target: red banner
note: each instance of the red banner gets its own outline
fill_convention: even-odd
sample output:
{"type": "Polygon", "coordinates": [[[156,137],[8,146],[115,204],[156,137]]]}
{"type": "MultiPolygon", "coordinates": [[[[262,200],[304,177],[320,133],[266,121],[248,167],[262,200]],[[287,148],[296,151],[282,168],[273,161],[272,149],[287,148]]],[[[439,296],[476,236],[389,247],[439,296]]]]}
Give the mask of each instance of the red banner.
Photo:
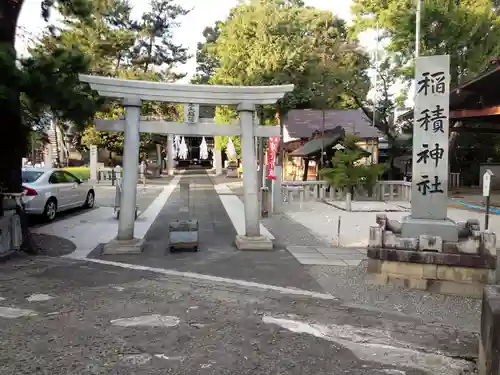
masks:
{"type": "Polygon", "coordinates": [[[273,136],[268,139],[268,148],[267,173],[266,177],[267,179],[276,180],[275,171],[276,154],[277,154],[280,142],[280,137],[278,136],[273,136]]]}

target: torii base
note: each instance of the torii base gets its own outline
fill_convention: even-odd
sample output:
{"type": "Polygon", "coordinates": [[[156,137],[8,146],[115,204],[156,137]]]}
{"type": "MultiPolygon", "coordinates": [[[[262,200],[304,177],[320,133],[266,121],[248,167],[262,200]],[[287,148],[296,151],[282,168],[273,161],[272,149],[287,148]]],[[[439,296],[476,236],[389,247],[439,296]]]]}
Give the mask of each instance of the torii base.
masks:
{"type": "Polygon", "coordinates": [[[142,253],[144,245],[144,239],[133,238],[132,240],[121,240],[115,239],[109,242],[103,246],[102,255],[135,254],[142,253]]]}
{"type": "Polygon", "coordinates": [[[264,236],[249,236],[237,235],[235,242],[236,247],[240,250],[252,251],[264,251],[273,250],[273,243],[268,237],[264,236]]]}

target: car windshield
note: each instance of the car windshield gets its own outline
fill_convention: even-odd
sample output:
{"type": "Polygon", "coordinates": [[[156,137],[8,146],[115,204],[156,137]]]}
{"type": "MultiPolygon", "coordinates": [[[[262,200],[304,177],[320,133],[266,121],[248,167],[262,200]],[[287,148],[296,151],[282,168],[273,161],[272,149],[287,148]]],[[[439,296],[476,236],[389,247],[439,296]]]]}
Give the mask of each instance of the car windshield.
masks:
{"type": "Polygon", "coordinates": [[[38,180],[44,173],[43,171],[23,170],[22,173],[22,182],[25,183],[32,183],[38,180]]]}

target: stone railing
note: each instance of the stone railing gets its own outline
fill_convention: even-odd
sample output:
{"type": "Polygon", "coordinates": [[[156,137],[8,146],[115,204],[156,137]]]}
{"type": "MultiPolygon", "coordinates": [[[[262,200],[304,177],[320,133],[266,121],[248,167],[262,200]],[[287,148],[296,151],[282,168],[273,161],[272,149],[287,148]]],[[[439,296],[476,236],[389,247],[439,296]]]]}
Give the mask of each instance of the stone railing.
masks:
{"type": "Polygon", "coordinates": [[[449,173],[448,184],[449,189],[455,189],[460,187],[460,173],[449,173]]]}
{"type": "MultiPolygon", "coordinates": [[[[330,185],[324,180],[316,181],[283,181],[282,186],[282,194],[284,202],[300,202],[320,200],[345,200],[347,192],[342,189],[337,189],[330,185]]],[[[354,200],[361,201],[405,201],[410,202],[411,198],[411,182],[403,181],[378,181],[371,194],[361,188],[356,188],[354,192],[354,200]]]]}
{"type": "Polygon", "coordinates": [[[101,168],[97,170],[97,183],[100,183],[104,181],[110,181],[113,186],[115,185],[115,182],[117,178],[121,178],[122,176],[122,171],[120,170],[118,171],[113,168],[101,168]]]}

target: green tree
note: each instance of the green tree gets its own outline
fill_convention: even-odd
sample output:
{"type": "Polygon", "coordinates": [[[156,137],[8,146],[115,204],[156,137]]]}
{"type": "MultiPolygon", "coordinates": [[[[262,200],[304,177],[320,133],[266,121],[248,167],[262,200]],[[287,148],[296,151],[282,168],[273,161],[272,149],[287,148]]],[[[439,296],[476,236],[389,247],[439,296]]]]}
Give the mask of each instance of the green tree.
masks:
{"type": "Polygon", "coordinates": [[[92,73],[98,75],[116,75],[118,69],[125,60],[136,39],[136,32],[130,17],[132,8],[126,0],[87,0],[90,8],[90,15],[83,18],[81,14],[63,12],[63,18],[61,26],[57,27],[50,26],[34,44],[29,49],[31,56],[43,56],[48,52],[60,48],[70,48],[77,47],[89,60],[89,68],[92,73]]]}
{"type": "MultiPolygon", "coordinates": [[[[295,87],[294,91],[279,102],[273,111],[265,110],[264,123],[275,120],[277,111],[282,117],[290,108],[344,108],[353,106],[353,99],[343,91],[337,89],[339,81],[349,82],[357,91],[368,90],[368,79],[366,75],[367,58],[358,48],[357,42],[349,38],[345,23],[331,13],[305,6],[303,1],[273,0],[252,0],[247,3],[242,3],[232,9],[229,18],[218,24],[220,31],[215,43],[209,43],[207,48],[218,67],[209,82],[215,84],[240,85],[277,85],[294,83],[295,87]]],[[[229,117],[235,117],[234,113],[229,117]]]]}
{"type": "Polygon", "coordinates": [[[153,69],[163,68],[160,73],[162,82],[167,80],[174,81],[182,78],[187,74],[177,74],[171,70],[178,64],[184,64],[189,57],[187,53],[187,49],[181,45],[174,44],[172,40],[172,34],[175,27],[179,25],[176,19],[189,13],[190,12],[179,5],[174,4],[173,0],[153,0],[150,2],[151,10],[143,14],[141,21],[138,25],[138,33],[135,45],[132,51],[131,60],[132,65],[139,68],[145,73],[153,69]]]}
{"type": "MultiPolygon", "coordinates": [[[[131,20],[131,6],[127,0],[89,0],[92,12],[87,22],[77,15],[65,15],[62,26],[54,31],[47,31],[43,36],[31,49],[32,55],[41,56],[48,51],[58,48],[70,48],[77,44],[90,61],[89,72],[93,74],[111,76],[126,79],[132,79],[154,81],[161,81],[167,78],[168,74],[158,69],[153,60],[160,62],[159,56],[166,53],[165,48],[169,33],[168,28],[175,25],[167,23],[166,14],[155,16],[162,17],[155,27],[158,34],[164,34],[162,41],[158,42],[156,37],[145,38],[148,32],[153,33],[151,22],[156,13],[150,12],[144,14],[142,23],[137,23],[131,20]],[[146,46],[146,41],[151,42],[152,54],[146,55],[140,60],[136,59],[137,53],[141,53],[146,46]]],[[[109,150],[121,153],[123,148],[123,134],[107,134],[90,129],[86,131],[80,126],[75,134],[75,141],[83,141],[85,146],[92,143],[89,139],[93,140],[98,147],[105,147],[109,150]],[[101,140],[96,139],[97,134],[101,140]]],[[[178,113],[176,106],[166,103],[143,102],[142,115],[172,119],[176,117],[178,113]]],[[[120,103],[115,100],[106,99],[104,109],[97,114],[97,118],[110,119],[116,119],[124,114],[120,103]]],[[[156,142],[165,143],[164,136],[141,134],[141,144],[143,149],[154,148],[156,142]]],[[[161,4],[156,1],[153,10],[158,11],[161,4]]],[[[169,7],[162,10],[168,13],[169,7]]]]}
{"type": "MultiPolygon", "coordinates": [[[[215,52],[221,64],[211,81],[212,83],[233,85],[276,85],[293,83],[295,87],[294,92],[279,103],[277,110],[283,114],[290,108],[310,108],[315,106],[315,99],[325,93],[324,82],[330,80],[324,78],[332,76],[358,82],[367,82],[365,71],[367,61],[357,49],[357,42],[349,39],[345,23],[336,17],[332,13],[305,6],[302,1],[264,0],[253,0],[248,3],[243,3],[232,9],[230,18],[222,24],[220,34],[215,45],[215,52]]],[[[332,97],[332,105],[343,107],[342,99],[332,97]]]]}
{"type": "MultiPolygon", "coordinates": [[[[0,4],[0,69],[0,108],[2,108],[3,124],[5,136],[0,138],[0,193],[22,193],[21,160],[29,151],[29,140],[32,131],[30,118],[42,117],[49,111],[58,114],[59,118],[67,119],[79,123],[87,121],[95,111],[97,102],[88,88],[78,82],[78,74],[88,71],[89,60],[76,49],[55,49],[42,56],[35,56],[25,59],[18,59],[15,49],[15,44],[17,23],[24,0],[10,1],[2,0],[0,4]]],[[[41,14],[47,20],[51,6],[57,4],[61,13],[89,15],[88,3],[84,0],[42,0],[41,5],[41,14]]],[[[20,214],[23,238],[23,247],[26,251],[33,252],[37,250],[29,234],[28,224],[22,207],[18,205],[17,210],[20,214]]],[[[3,215],[3,197],[0,195],[0,215],[3,215]]]]}
{"type": "Polygon", "coordinates": [[[206,27],[203,32],[204,41],[198,43],[197,47],[196,58],[197,65],[196,70],[196,75],[191,79],[191,83],[200,84],[208,84],[215,73],[219,66],[219,60],[215,52],[215,46],[220,33],[220,28],[222,24],[219,20],[214,26],[206,27]]]}
{"type": "MultiPolygon", "coordinates": [[[[422,55],[447,54],[451,55],[451,82],[452,88],[466,78],[479,73],[486,68],[490,57],[497,57],[500,52],[500,46],[498,42],[500,35],[500,18],[494,0],[443,0],[439,1],[429,0],[422,0],[421,41],[421,51],[422,55]]],[[[354,29],[356,33],[374,28],[377,21],[384,33],[384,37],[388,43],[386,48],[397,55],[397,66],[399,70],[399,76],[403,78],[409,83],[413,78],[413,66],[415,46],[415,6],[413,0],[353,0],[352,10],[355,16],[354,29]]]]}
{"type": "Polygon", "coordinates": [[[411,150],[411,137],[404,135],[402,130],[396,127],[394,115],[398,99],[392,91],[397,79],[393,60],[390,56],[386,56],[379,65],[374,69],[375,77],[378,83],[375,91],[376,100],[363,100],[363,93],[359,94],[354,90],[347,89],[358,107],[362,109],[366,116],[371,120],[374,125],[385,137],[389,145],[387,150],[388,162],[388,178],[392,181],[396,172],[395,163],[395,159],[403,155],[411,150]]]}
{"type": "Polygon", "coordinates": [[[358,162],[366,155],[356,146],[360,139],[354,135],[349,135],[344,138],[343,145],[345,149],[337,151],[331,161],[333,167],[329,168],[322,168],[319,172],[320,176],[336,188],[340,189],[344,189],[354,195],[355,188],[362,187],[366,189],[370,194],[376,182],[380,177],[384,171],[384,165],[376,164],[370,164],[366,165],[358,162]]]}

